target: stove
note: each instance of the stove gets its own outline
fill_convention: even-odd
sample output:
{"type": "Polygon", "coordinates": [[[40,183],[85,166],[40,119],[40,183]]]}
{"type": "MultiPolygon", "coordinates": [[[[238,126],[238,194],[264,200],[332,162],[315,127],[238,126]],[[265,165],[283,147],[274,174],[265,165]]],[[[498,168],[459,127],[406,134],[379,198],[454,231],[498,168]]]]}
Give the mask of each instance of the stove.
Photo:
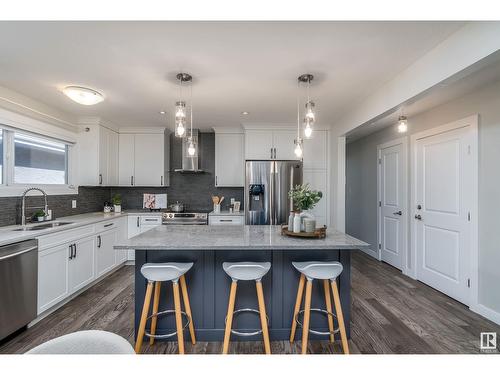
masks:
{"type": "Polygon", "coordinates": [[[162,224],[169,225],[208,225],[208,212],[164,212],[162,215],[162,224]]]}

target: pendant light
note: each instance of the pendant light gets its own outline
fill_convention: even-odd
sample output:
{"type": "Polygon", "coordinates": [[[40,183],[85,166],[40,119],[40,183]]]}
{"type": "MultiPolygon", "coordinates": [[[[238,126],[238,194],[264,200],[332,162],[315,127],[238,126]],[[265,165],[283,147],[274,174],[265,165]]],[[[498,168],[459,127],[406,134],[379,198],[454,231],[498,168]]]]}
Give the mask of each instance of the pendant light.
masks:
{"type": "Polygon", "coordinates": [[[408,128],[407,117],[405,116],[399,116],[398,120],[398,124],[397,129],[399,133],[403,133],[407,132],[408,128]]]}
{"type": "Polygon", "coordinates": [[[315,121],[315,104],[310,98],[310,86],[311,82],[315,77],[311,74],[304,74],[298,77],[299,86],[301,82],[303,83],[307,83],[307,100],[305,105],[304,128],[304,134],[306,138],[310,138],[313,130],[312,127],[315,121]]]}
{"type": "MultiPolygon", "coordinates": [[[[300,87],[297,88],[299,88],[297,96],[297,136],[295,140],[294,139],[295,147],[294,152],[297,158],[302,158],[303,153],[302,144],[302,140],[300,136],[300,102],[299,95],[300,87]]],[[[300,77],[299,80],[298,86],[300,86],[300,77]]]]}
{"type": "Polygon", "coordinates": [[[184,82],[192,82],[192,76],[186,73],[180,73],[175,77],[179,80],[180,94],[180,100],[175,103],[175,136],[180,137],[184,137],[186,132],[186,119],[187,115],[186,106],[186,102],[182,98],[182,86],[184,82]]]}
{"type": "Polygon", "coordinates": [[[189,158],[190,157],[195,157],[197,152],[196,144],[195,143],[193,139],[193,101],[192,88],[192,84],[191,82],[190,91],[190,134],[188,140],[188,146],[187,150],[189,158]]]}

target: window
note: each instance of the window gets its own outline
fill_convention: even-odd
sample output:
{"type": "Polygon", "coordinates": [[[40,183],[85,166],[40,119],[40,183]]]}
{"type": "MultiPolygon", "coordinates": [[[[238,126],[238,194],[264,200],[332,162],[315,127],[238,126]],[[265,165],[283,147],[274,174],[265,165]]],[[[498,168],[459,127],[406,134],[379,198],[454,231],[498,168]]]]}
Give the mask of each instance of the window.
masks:
{"type": "Polygon", "coordinates": [[[60,185],[67,184],[68,180],[67,166],[68,164],[68,147],[65,143],[45,139],[40,137],[18,133],[14,133],[14,161],[13,182],[16,184],[56,184],[60,185]]]}

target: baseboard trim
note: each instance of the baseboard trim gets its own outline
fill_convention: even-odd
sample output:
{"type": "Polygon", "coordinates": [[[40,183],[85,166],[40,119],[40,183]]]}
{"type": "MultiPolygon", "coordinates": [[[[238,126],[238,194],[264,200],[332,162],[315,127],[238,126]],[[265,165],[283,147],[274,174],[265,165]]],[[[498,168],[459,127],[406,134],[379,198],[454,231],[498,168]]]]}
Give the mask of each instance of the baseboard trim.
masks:
{"type": "Polygon", "coordinates": [[[360,249],[362,251],[366,254],[378,260],[378,251],[376,250],[374,250],[368,247],[360,249]]]}
{"type": "Polygon", "coordinates": [[[495,323],[500,325],[500,312],[498,312],[492,309],[481,304],[477,304],[472,306],[470,306],[469,309],[474,312],[486,318],[495,323]]]}

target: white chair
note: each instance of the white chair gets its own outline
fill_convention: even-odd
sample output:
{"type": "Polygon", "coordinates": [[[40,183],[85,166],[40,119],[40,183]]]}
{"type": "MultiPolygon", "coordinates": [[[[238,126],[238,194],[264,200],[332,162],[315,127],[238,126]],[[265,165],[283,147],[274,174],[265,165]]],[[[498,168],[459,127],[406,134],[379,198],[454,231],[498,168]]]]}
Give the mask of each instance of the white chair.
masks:
{"type": "Polygon", "coordinates": [[[81,331],[69,334],[53,339],[34,348],[24,354],[135,354],[135,351],[128,341],[120,336],[110,332],[95,330],[89,330],[87,331],[81,331]]]}
{"type": "Polygon", "coordinates": [[[348,343],[336,278],[343,272],[343,267],[341,263],[335,261],[325,262],[309,261],[307,262],[292,262],[293,266],[301,273],[292,322],[290,342],[294,342],[297,325],[302,325],[302,354],[307,354],[308,336],[309,332],[320,335],[330,335],[330,342],[334,342],[334,334],[340,331],[341,340],[344,354],[349,354],[348,343]],[[326,310],[314,308],[311,309],[312,283],[316,279],[323,280],[325,298],[326,310]],[[327,314],[328,319],[329,331],[325,332],[316,331],[309,328],[311,311],[327,314]],[[300,310],[304,288],[305,281],[307,278],[304,310],[300,310]],[[330,291],[330,285],[331,285],[336,314],[333,314],[332,309],[330,291]],[[336,316],[339,327],[336,331],[334,328],[334,319],[336,316]],[[299,315],[304,315],[303,324],[299,320],[299,315]]]}

